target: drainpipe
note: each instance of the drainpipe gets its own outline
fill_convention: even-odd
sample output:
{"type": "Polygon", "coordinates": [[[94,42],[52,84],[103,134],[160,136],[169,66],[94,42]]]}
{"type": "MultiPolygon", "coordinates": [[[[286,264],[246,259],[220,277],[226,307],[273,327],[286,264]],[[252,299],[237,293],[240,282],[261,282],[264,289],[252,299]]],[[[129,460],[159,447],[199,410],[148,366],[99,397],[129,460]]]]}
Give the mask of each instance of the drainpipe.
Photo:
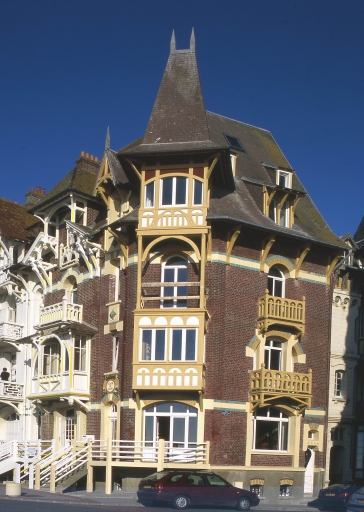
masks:
{"type": "Polygon", "coordinates": [[[324,482],[329,480],[329,474],[326,474],[328,471],[326,464],[328,444],[328,417],[329,411],[330,389],[330,376],[331,354],[331,346],[332,324],[332,317],[333,295],[335,277],[335,273],[333,272],[330,277],[330,285],[329,308],[329,319],[328,332],[329,344],[328,363],[328,367],[326,389],[326,413],[325,417],[324,440],[324,447],[325,449],[323,453],[323,465],[325,470],[324,477],[324,482]]]}

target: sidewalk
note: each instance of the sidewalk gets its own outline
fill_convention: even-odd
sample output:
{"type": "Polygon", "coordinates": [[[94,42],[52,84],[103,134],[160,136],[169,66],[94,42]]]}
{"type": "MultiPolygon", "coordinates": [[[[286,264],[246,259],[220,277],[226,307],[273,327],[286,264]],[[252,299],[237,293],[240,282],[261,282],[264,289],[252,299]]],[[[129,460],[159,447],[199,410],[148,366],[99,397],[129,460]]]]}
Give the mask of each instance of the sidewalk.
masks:
{"type": "MultiPolygon", "coordinates": [[[[143,504],[137,502],[136,491],[130,490],[124,490],[114,491],[112,494],[108,495],[101,491],[97,490],[91,493],[84,491],[76,491],[52,493],[41,490],[31,490],[24,488],[21,496],[16,498],[12,497],[8,500],[16,500],[38,502],[90,505],[124,507],[131,506],[145,508],[143,504]]],[[[308,507],[306,503],[313,499],[310,498],[296,505],[282,502],[278,504],[272,505],[265,503],[263,499],[257,509],[253,508],[256,512],[273,509],[277,511],[296,512],[314,512],[318,509],[308,507]]],[[[0,484],[0,498],[6,498],[5,489],[5,484],[0,484]]]]}

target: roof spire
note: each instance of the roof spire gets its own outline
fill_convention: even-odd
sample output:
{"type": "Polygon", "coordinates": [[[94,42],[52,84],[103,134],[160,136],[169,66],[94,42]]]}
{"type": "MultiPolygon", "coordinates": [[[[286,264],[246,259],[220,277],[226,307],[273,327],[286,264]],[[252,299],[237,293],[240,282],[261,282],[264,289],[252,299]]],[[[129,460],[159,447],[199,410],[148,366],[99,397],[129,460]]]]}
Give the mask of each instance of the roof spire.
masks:
{"type": "Polygon", "coordinates": [[[190,49],[191,51],[195,52],[195,39],[194,28],[192,28],[191,36],[190,41],[190,49]]]}
{"type": "Polygon", "coordinates": [[[107,130],[105,144],[105,150],[110,149],[110,130],[108,126],[107,130]]]}
{"type": "Polygon", "coordinates": [[[174,30],[172,31],[172,35],[170,43],[170,53],[172,53],[176,51],[176,42],[174,30]]]}

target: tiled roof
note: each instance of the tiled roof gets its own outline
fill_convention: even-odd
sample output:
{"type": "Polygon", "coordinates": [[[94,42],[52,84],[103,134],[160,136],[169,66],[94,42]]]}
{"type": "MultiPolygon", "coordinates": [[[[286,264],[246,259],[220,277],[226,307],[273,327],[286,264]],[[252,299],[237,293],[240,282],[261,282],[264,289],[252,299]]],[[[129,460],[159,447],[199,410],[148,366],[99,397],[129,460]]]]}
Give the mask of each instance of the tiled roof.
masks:
{"type": "Polygon", "coordinates": [[[8,237],[25,241],[29,240],[31,234],[28,229],[31,226],[39,222],[37,218],[27,212],[27,207],[4,198],[0,198],[0,234],[4,235],[8,237]]]}

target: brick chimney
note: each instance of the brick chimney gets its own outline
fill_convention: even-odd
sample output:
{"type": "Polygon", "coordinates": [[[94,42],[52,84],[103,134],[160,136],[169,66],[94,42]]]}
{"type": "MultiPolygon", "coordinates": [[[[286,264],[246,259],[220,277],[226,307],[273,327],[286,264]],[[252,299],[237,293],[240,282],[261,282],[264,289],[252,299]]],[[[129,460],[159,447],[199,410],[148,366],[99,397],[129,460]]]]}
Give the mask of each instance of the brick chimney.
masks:
{"type": "Polygon", "coordinates": [[[34,187],[31,187],[30,191],[28,191],[25,195],[25,205],[30,207],[35,205],[39,203],[43,200],[46,193],[45,188],[43,188],[39,186],[38,185],[34,191],[34,187]]]}
{"type": "Polygon", "coordinates": [[[80,156],[76,161],[77,166],[85,170],[87,170],[96,174],[98,174],[100,165],[100,161],[99,161],[98,157],[89,154],[82,151],[80,156]]]}

